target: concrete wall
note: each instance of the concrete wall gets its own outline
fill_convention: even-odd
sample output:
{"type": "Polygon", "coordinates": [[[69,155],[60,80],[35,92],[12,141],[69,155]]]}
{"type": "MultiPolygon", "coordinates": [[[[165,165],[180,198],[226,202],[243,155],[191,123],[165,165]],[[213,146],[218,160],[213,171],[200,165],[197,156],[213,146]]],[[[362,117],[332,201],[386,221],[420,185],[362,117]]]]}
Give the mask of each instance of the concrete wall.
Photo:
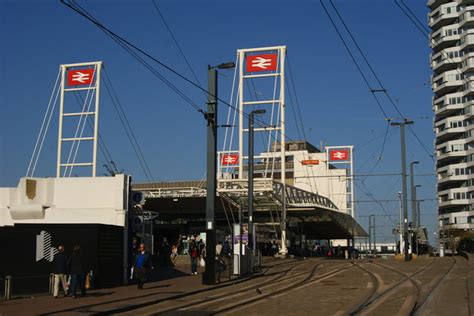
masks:
{"type": "Polygon", "coordinates": [[[56,223],[81,224],[99,224],[125,226],[125,214],[128,207],[128,177],[124,175],[117,175],[113,177],[103,177],[41,178],[21,178],[17,188],[0,188],[0,226],[11,226],[15,224],[52,224],[56,223]]]}

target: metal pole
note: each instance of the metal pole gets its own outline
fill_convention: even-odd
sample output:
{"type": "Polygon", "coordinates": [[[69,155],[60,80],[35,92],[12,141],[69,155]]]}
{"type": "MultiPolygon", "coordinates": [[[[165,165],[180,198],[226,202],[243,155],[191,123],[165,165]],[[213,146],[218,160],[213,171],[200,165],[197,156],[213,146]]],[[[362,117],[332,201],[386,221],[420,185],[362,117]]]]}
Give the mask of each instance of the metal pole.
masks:
{"type": "Polygon", "coordinates": [[[417,200],[417,221],[418,227],[421,227],[421,200],[417,200]]]}
{"type": "Polygon", "coordinates": [[[61,175],[62,153],[62,137],[63,133],[62,129],[63,125],[64,103],[64,95],[65,77],[66,69],[65,65],[61,65],[61,73],[60,100],[59,121],[58,128],[57,159],[56,177],[59,178],[61,175]]]}
{"type": "Polygon", "coordinates": [[[240,229],[239,236],[239,276],[240,278],[243,274],[242,270],[243,256],[243,246],[242,242],[243,226],[243,203],[240,203],[239,212],[239,231],[240,229]]]}
{"type": "Polygon", "coordinates": [[[5,281],[4,296],[5,300],[10,300],[11,298],[11,276],[7,276],[5,277],[5,281]]]}
{"type": "Polygon", "coordinates": [[[353,146],[350,146],[350,174],[351,172],[350,181],[350,191],[351,201],[351,213],[350,215],[355,219],[356,214],[355,212],[355,208],[354,189],[354,180],[353,155],[353,146]]]}
{"type": "Polygon", "coordinates": [[[402,203],[402,192],[398,192],[399,198],[399,210],[400,208],[399,217],[399,234],[400,240],[399,251],[401,255],[403,252],[403,229],[402,212],[403,208],[402,203]]]}
{"type": "Polygon", "coordinates": [[[405,261],[409,261],[410,259],[408,251],[408,212],[407,189],[407,181],[406,176],[407,178],[406,165],[406,157],[405,134],[405,125],[409,123],[406,121],[401,123],[400,124],[400,128],[401,150],[402,174],[403,196],[403,206],[404,228],[404,243],[405,241],[404,249],[405,261]]]}
{"type": "Polygon", "coordinates": [[[238,93],[239,111],[238,115],[239,125],[239,167],[238,178],[243,179],[243,154],[244,149],[243,146],[243,142],[244,106],[244,90],[243,92],[244,86],[243,82],[244,70],[244,62],[245,56],[244,52],[240,51],[238,52],[239,66],[239,78],[238,93]]]}
{"type": "Polygon", "coordinates": [[[254,146],[254,119],[255,111],[251,111],[249,116],[249,120],[248,125],[249,123],[248,148],[248,214],[249,218],[248,221],[249,225],[248,242],[250,252],[252,256],[255,256],[255,251],[253,243],[253,180],[254,146]]]}
{"type": "Polygon", "coordinates": [[[286,202],[286,150],[285,139],[286,135],[285,122],[285,65],[286,47],[282,47],[280,51],[280,98],[281,128],[280,132],[281,158],[281,180],[283,188],[282,195],[283,206],[282,219],[282,227],[281,240],[282,238],[281,253],[285,256],[288,252],[286,245],[286,229],[287,231],[286,222],[287,217],[286,202]]]}
{"type": "Polygon", "coordinates": [[[371,214],[368,219],[369,219],[369,235],[368,244],[369,242],[368,252],[371,256],[372,252],[372,231],[371,218],[371,214]]]}
{"type": "Polygon", "coordinates": [[[216,280],[215,257],[216,246],[215,225],[215,205],[216,191],[217,151],[217,71],[209,66],[208,69],[208,97],[206,118],[207,120],[207,185],[206,208],[206,263],[202,281],[203,284],[215,284],[216,280]]]}
{"type": "Polygon", "coordinates": [[[373,237],[374,249],[374,253],[375,257],[377,255],[376,240],[376,232],[375,219],[375,215],[372,215],[373,223],[372,228],[373,226],[373,237]]]}
{"type": "Polygon", "coordinates": [[[412,218],[412,225],[413,227],[417,227],[416,222],[416,191],[414,181],[414,164],[417,162],[411,162],[410,165],[410,178],[411,194],[411,198],[412,218]]]}
{"type": "MultiPolygon", "coordinates": [[[[95,76],[96,84],[95,106],[94,125],[94,129],[93,152],[93,160],[92,173],[92,177],[96,177],[97,150],[97,146],[99,131],[98,133],[99,123],[99,110],[100,102],[99,104],[100,94],[100,86],[101,70],[102,62],[100,62],[96,64],[96,69],[97,75],[95,76]]],[[[86,115],[85,120],[87,120],[87,116],[86,115]]]]}

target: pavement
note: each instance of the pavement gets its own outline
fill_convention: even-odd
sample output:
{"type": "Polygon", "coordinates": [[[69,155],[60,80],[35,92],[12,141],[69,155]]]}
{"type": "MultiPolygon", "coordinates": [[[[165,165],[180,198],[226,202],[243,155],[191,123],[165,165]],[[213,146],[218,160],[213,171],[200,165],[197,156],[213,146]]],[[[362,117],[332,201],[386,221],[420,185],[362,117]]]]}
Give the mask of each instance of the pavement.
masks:
{"type": "MultiPolygon", "coordinates": [[[[146,283],[143,290],[139,290],[136,285],[129,285],[112,288],[90,290],[85,297],[78,296],[75,300],[71,297],[61,297],[61,291],[57,300],[50,295],[44,295],[17,298],[7,301],[0,301],[0,316],[15,315],[73,315],[99,313],[103,310],[114,309],[121,309],[133,306],[138,306],[152,302],[158,302],[167,298],[190,294],[190,292],[203,291],[216,287],[202,284],[202,275],[204,268],[198,268],[198,275],[190,275],[190,267],[187,265],[181,265],[174,267],[160,267],[153,274],[153,278],[158,281],[146,283]]],[[[228,283],[224,282],[217,286],[226,286],[228,283]]]]}

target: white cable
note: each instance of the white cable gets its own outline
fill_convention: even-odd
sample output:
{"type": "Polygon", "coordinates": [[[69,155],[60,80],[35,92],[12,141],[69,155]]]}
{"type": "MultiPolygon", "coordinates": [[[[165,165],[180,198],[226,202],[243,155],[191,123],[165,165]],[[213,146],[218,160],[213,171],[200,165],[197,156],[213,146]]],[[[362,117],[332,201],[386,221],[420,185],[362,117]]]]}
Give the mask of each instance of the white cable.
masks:
{"type": "Polygon", "coordinates": [[[57,91],[53,105],[52,109],[50,112],[47,124],[40,145],[34,164],[32,169],[31,176],[35,176],[34,175],[39,158],[46,137],[55,108],[60,92],[62,88],[62,83],[61,83],[57,91]]]}
{"type": "Polygon", "coordinates": [[[51,107],[51,104],[53,97],[55,91],[60,77],[61,72],[59,69],[58,74],[53,89],[51,93],[47,108],[41,125],[40,131],[37,138],[31,158],[28,167],[26,175],[28,177],[33,175],[33,171],[30,175],[30,169],[33,163],[34,158],[36,154],[37,147],[40,142],[40,138],[43,132],[44,125],[46,121],[46,118],[51,107]]]}
{"type": "MultiPolygon", "coordinates": [[[[229,128],[230,116],[232,110],[234,110],[230,107],[228,107],[227,119],[226,124],[223,143],[223,153],[225,153],[225,149],[226,145],[228,132],[229,128]]],[[[229,104],[232,104],[234,91],[235,84],[237,71],[237,67],[234,68],[234,73],[231,91],[230,99],[229,104]]],[[[219,163],[219,177],[222,173],[222,169],[223,167],[221,160],[219,163]]],[[[228,172],[228,165],[226,165],[225,173],[226,172],[228,172]]],[[[235,65],[237,65],[237,63],[238,57],[236,57],[235,65]]]]}

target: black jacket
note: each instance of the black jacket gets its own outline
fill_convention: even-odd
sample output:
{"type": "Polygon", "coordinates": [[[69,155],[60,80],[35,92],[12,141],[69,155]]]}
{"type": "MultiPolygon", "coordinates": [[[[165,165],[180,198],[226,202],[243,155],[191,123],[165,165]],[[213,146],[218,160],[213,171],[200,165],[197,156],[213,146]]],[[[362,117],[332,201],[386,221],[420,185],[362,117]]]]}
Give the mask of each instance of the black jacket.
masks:
{"type": "Polygon", "coordinates": [[[55,274],[67,274],[68,269],[68,263],[66,255],[64,252],[59,252],[54,256],[53,263],[53,271],[51,271],[55,274]]]}
{"type": "Polygon", "coordinates": [[[70,275],[71,274],[83,274],[85,271],[81,256],[80,254],[75,254],[73,253],[69,260],[69,265],[68,263],[70,275]]]}

